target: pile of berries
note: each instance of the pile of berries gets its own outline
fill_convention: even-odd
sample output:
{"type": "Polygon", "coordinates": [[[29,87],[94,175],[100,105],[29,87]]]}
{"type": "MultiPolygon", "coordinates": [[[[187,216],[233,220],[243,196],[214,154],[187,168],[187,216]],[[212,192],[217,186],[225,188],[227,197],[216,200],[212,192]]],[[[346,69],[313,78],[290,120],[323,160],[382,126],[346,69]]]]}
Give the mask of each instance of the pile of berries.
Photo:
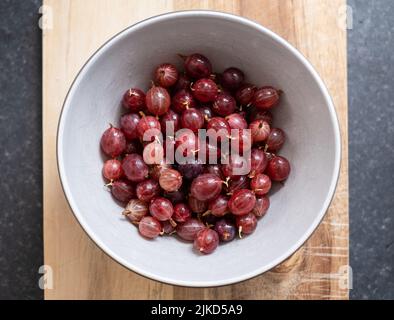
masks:
{"type": "Polygon", "coordinates": [[[213,252],[220,242],[232,241],[238,233],[240,238],[254,232],[259,218],[265,215],[270,205],[268,194],[273,182],[283,182],[290,174],[290,165],[287,159],[277,154],[285,142],[285,133],[279,128],[273,127],[273,117],[270,110],[278,105],[282,92],[270,86],[258,87],[245,81],[244,72],[232,66],[221,73],[213,73],[210,61],[200,53],[183,57],[184,73],[168,62],[154,69],[152,87],[146,93],[133,87],[125,92],[122,103],[127,112],[120,117],[119,128],[111,126],[101,136],[101,149],[110,159],[104,162],[103,173],[114,198],[126,205],[123,213],[133,224],[137,225],[141,236],[152,239],[160,235],[175,235],[186,241],[193,241],[196,251],[207,254],[213,252]],[[225,153],[221,150],[220,137],[217,144],[203,142],[198,134],[201,129],[220,131],[240,146],[241,154],[225,153]],[[167,161],[168,148],[171,144],[189,160],[185,163],[167,161]],[[244,162],[246,155],[250,170],[242,174],[237,170],[244,162]],[[169,126],[174,129],[175,135],[166,134],[169,126]],[[146,138],[146,133],[152,130],[157,133],[146,138]],[[213,158],[218,161],[214,163],[205,160],[213,158]],[[158,137],[166,137],[165,142],[158,137]]]}

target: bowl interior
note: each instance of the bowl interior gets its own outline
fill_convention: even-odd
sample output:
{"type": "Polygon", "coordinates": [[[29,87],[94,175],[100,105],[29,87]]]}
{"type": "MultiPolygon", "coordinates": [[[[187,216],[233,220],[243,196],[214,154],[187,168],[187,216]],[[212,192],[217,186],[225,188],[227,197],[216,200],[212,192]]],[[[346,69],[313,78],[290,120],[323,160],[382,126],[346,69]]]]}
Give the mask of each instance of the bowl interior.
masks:
{"type": "Polygon", "coordinates": [[[249,278],[271,268],[284,259],[303,243],[320,221],[331,199],[337,178],[339,161],[339,136],[335,114],[326,92],[321,83],[302,57],[276,36],[255,24],[236,17],[217,13],[201,12],[187,12],[157,17],[135,25],[114,38],[97,52],[79,74],[66,100],[59,128],[58,145],[59,168],[64,189],[73,211],[84,228],[97,244],[118,261],[131,269],[149,277],[169,283],[192,286],[206,286],[226,284],[249,278]],[[221,246],[212,255],[200,256],[194,252],[191,245],[170,237],[162,237],[149,241],[140,236],[137,229],[121,216],[122,207],[113,200],[110,193],[103,186],[101,171],[104,158],[100,150],[99,143],[102,132],[108,127],[108,123],[118,124],[119,115],[124,112],[120,105],[120,99],[125,90],[130,87],[149,88],[153,67],[162,62],[170,62],[182,67],[177,53],[187,54],[195,52],[202,53],[210,58],[216,71],[221,71],[230,66],[235,66],[244,70],[248,81],[260,85],[271,85],[281,88],[284,92],[280,106],[274,111],[275,125],[284,129],[287,134],[287,141],[281,153],[291,161],[292,172],[284,187],[276,188],[271,197],[271,206],[266,216],[260,221],[254,234],[221,246]]]}

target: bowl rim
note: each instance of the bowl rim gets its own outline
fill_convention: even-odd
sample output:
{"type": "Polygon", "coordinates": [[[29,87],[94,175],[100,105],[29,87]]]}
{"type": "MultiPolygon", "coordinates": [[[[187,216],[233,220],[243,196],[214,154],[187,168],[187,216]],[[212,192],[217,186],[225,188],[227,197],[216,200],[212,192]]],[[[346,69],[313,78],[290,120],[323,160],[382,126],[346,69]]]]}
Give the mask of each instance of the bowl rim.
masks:
{"type": "Polygon", "coordinates": [[[256,22],[246,18],[233,14],[210,10],[185,10],[181,11],[169,12],[147,18],[127,27],[107,40],[91,55],[78,72],[70,86],[63,103],[58,122],[56,141],[56,158],[58,171],[62,188],[71,211],[82,228],[94,243],[111,258],[128,269],[147,278],[171,285],[193,287],[215,287],[238,283],[258,276],[268,271],[281,263],[297,251],[311,236],[323,219],[333,198],[339,178],[341,162],[341,136],[337,114],[331,97],[322,79],[308,60],[294,47],[284,39],[272,31],[256,22]],[[284,254],[267,264],[250,272],[230,278],[218,281],[199,281],[177,280],[154,274],[136,266],[116,254],[97,237],[95,233],[85,221],[74,200],[67,180],[63,157],[63,136],[66,116],[69,109],[70,99],[84,75],[92,64],[114,43],[135,30],[156,22],[183,17],[194,17],[196,16],[212,17],[238,23],[263,33],[292,53],[306,69],[317,83],[327,105],[334,131],[335,149],[335,160],[333,173],[328,192],[319,212],[313,222],[301,238],[288,249],[284,254]]]}

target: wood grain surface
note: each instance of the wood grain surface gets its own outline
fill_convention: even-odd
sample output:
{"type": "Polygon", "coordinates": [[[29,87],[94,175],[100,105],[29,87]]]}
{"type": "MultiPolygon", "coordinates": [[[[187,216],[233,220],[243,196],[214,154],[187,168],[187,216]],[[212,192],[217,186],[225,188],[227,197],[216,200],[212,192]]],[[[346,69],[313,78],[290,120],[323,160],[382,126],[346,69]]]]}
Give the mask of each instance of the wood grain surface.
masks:
{"type": "Polygon", "coordinates": [[[53,269],[53,287],[45,290],[45,299],[348,299],[348,266],[348,161],[346,31],[343,27],[345,0],[208,0],[194,1],[170,0],[166,1],[108,0],[45,0],[43,39],[43,132],[44,186],[44,248],[45,264],[53,269]],[[64,197],[58,176],[55,151],[57,123],[64,98],[75,76],[84,63],[99,46],[119,31],[145,18],[162,13],[185,9],[209,9],[233,13],[252,19],[279,34],[301,51],[311,62],[324,80],[333,98],[340,121],[342,144],[342,158],[340,178],[335,196],[324,220],[308,241],[289,259],[274,269],[256,278],[234,285],[208,289],[176,287],[149,280],[126,269],[104,254],[88,237],[74,218],[64,197]]]}

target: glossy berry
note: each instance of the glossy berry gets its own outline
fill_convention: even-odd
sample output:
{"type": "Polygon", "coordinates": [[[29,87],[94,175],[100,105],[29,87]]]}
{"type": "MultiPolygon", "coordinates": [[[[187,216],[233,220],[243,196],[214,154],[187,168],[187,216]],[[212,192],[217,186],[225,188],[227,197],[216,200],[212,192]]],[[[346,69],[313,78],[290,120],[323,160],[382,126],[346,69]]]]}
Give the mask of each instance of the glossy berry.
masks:
{"type": "Polygon", "coordinates": [[[228,202],[228,206],[231,212],[235,215],[243,215],[248,213],[251,212],[255,205],[256,201],[256,197],[254,193],[250,190],[246,189],[241,189],[236,191],[235,191],[228,202]]]}
{"type": "Polygon", "coordinates": [[[272,152],[276,152],[281,149],[285,141],[285,135],[284,131],[278,128],[272,128],[266,142],[267,147],[268,151],[272,152]]]}
{"type": "Polygon", "coordinates": [[[184,61],[184,65],[186,73],[186,74],[192,78],[196,79],[205,78],[209,77],[212,72],[212,66],[209,60],[204,56],[200,54],[196,53],[186,57],[184,61]]]}
{"type": "Polygon", "coordinates": [[[205,201],[213,199],[219,195],[222,189],[222,182],[219,177],[213,174],[202,174],[193,180],[190,189],[192,196],[201,201],[205,201]]]}
{"type": "Polygon", "coordinates": [[[198,132],[199,131],[197,130],[202,128],[204,124],[204,118],[202,113],[197,109],[193,108],[189,108],[183,112],[181,118],[181,122],[182,128],[186,128],[191,130],[196,133],[198,132]]]}
{"type": "Polygon", "coordinates": [[[179,223],[183,223],[190,219],[192,213],[190,209],[186,204],[182,203],[175,204],[173,216],[173,220],[179,223]]]}
{"type": "Polygon", "coordinates": [[[159,65],[155,70],[154,75],[154,79],[157,84],[162,87],[167,88],[173,86],[178,80],[178,72],[176,68],[173,64],[167,63],[166,63],[159,65]]]}
{"type": "Polygon", "coordinates": [[[182,176],[186,179],[191,180],[203,173],[204,167],[201,161],[198,158],[193,160],[187,162],[187,163],[178,165],[178,169],[182,176]]]}
{"type": "Polygon", "coordinates": [[[263,173],[265,170],[268,164],[268,159],[264,151],[256,148],[251,149],[251,158],[250,175],[248,176],[252,177],[259,173],[263,173]]]}
{"type": "Polygon", "coordinates": [[[144,237],[151,239],[155,238],[161,234],[163,232],[161,223],[156,219],[150,216],[146,216],[141,219],[141,220],[138,225],[139,231],[144,237]]]}
{"type": "Polygon", "coordinates": [[[250,187],[250,180],[247,175],[243,175],[232,179],[231,178],[226,189],[228,194],[231,195],[236,191],[242,189],[249,189],[250,187]]]}
{"type": "Polygon", "coordinates": [[[162,222],[161,222],[163,233],[168,235],[174,233],[175,231],[175,226],[172,225],[174,224],[169,221],[164,221],[162,222]]]}
{"type": "Polygon", "coordinates": [[[159,178],[159,183],[161,188],[166,191],[168,192],[172,192],[176,191],[181,187],[182,183],[182,177],[178,170],[170,169],[165,169],[161,174],[159,178]]]}
{"type": "Polygon", "coordinates": [[[178,78],[178,80],[173,88],[173,92],[177,92],[183,89],[190,89],[191,81],[189,77],[185,74],[180,74],[178,78]]]}
{"type": "Polygon", "coordinates": [[[231,114],[225,118],[227,121],[231,129],[246,129],[248,128],[248,124],[243,116],[238,113],[235,113],[231,114]]]}
{"type": "Polygon", "coordinates": [[[197,233],[196,237],[194,241],[194,247],[197,251],[201,253],[208,254],[212,253],[217,247],[219,243],[219,237],[216,231],[213,230],[208,228],[205,228],[197,233]]]}
{"type": "Polygon", "coordinates": [[[211,102],[215,101],[215,100],[218,95],[218,88],[215,82],[210,79],[199,79],[193,84],[192,88],[193,96],[199,101],[204,103],[211,102]]]}
{"type": "Polygon", "coordinates": [[[250,234],[254,232],[257,226],[257,220],[256,216],[252,213],[236,217],[236,224],[238,228],[239,234],[250,234]]]}
{"type": "Polygon", "coordinates": [[[166,221],[170,219],[172,217],[174,209],[172,204],[168,199],[161,197],[155,197],[151,202],[149,206],[149,210],[150,214],[158,220],[161,221],[166,221]]]}
{"type": "Polygon", "coordinates": [[[188,204],[193,213],[197,213],[197,214],[206,212],[208,205],[206,201],[203,201],[199,200],[191,195],[189,195],[188,200],[188,204]]]}
{"type": "Polygon", "coordinates": [[[218,234],[220,241],[224,242],[228,242],[234,239],[236,234],[236,228],[234,224],[230,221],[227,219],[223,218],[219,220],[218,220],[215,225],[215,230],[218,234]]]}
{"type": "Polygon", "coordinates": [[[203,115],[205,121],[207,122],[213,117],[213,113],[211,108],[207,105],[204,105],[199,108],[200,111],[203,115]]]}
{"type": "Polygon", "coordinates": [[[235,95],[236,101],[241,105],[245,105],[245,106],[250,104],[253,98],[256,88],[254,85],[250,84],[244,84],[238,89],[235,95]]]}
{"type": "Polygon", "coordinates": [[[174,111],[180,114],[188,108],[195,108],[197,105],[196,101],[193,96],[189,89],[183,89],[179,91],[172,97],[171,103],[172,101],[172,107],[174,111]]]}
{"type": "Polygon", "coordinates": [[[270,133],[270,128],[269,123],[263,120],[256,120],[249,124],[249,128],[251,132],[253,143],[265,141],[268,137],[270,133]]]}
{"type": "Polygon", "coordinates": [[[230,67],[223,72],[221,76],[221,83],[224,88],[231,90],[235,90],[239,88],[243,82],[244,80],[244,74],[240,69],[232,67],[230,67]]]}
{"type": "Polygon", "coordinates": [[[162,116],[160,122],[161,125],[161,129],[164,135],[167,136],[167,132],[166,134],[167,128],[167,124],[168,126],[168,130],[172,124],[172,126],[174,131],[174,133],[180,129],[181,128],[180,115],[172,110],[173,109],[169,109],[167,113],[162,116]]]}
{"type": "Polygon", "coordinates": [[[268,210],[270,205],[270,201],[268,197],[269,196],[263,196],[261,197],[257,197],[255,206],[252,211],[253,214],[257,217],[261,217],[265,215],[268,210]]]}
{"type": "Polygon", "coordinates": [[[261,196],[267,194],[271,188],[271,180],[267,175],[259,173],[260,174],[257,174],[251,179],[250,184],[251,190],[256,194],[254,195],[261,196]]]}
{"type": "Polygon", "coordinates": [[[247,115],[246,111],[239,111],[238,114],[244,118],[245,119],[246,119],[246,115],[247,115]]]}
{"type": "Polygon", "coordinates": [[[207,126],[207,130],[211,129],[217,132],[220,130],[224,130],[224,132],[222,132],[226,135],[229,135],[231,129],[226,119],[221,117],[212,117],[208,122],[207,126]]]}
{"type": "Polygon", "coordinates": [[[217,114],[224,117],[227,116],[231,114],[235,111],[236,107],[236,102],[234,98],[229,93],[223,92],[218,95],[214,101],[212,106],[212,110],[217,114]]]}
{"type": "Polygon", "coordinates": [[[178,224],[176,228],[177,235],[182,239],[188,241],[194,241],[195,238],[198,232],[204,229],[205,229],[205,225],[200,221],[194,218],[192,218],[183,223],[178,224]]]}
{"type": "Polygon", "coordinates": [[[214,199],[209,201],[208,205],[208,209],[211,214],[217,217],[221,217],[228,213],[229,213],[228,202],[229,198],[223,195],[220,195],[214,199]]]}
{"type": "Polygon", "coordinates": [[[146,105],[149,112],[157,116],[160,116],[166,113],[169,109],[171,103],[171,99],[169,94],[167,90],[165,88],[158,86],[154,86],[150,89],[149,89],[146,95],[146,105]]]}
{"type": "Polygon", "coordinates": [[[104,177],[109,180],[116,180],[122,177],[123,173],[122,165],[120,161],[115,159],[110,159],[105,162],[103,168],[102,172],[104,177]]]}
{"type": "Polygon", "coordinates": [[[136,188],[136,194],[139,200],[146,202],[150,201],[155,197],[159,196],[161,190],[159,185],[158,182],[152,179],[148,179],[138,183],[138,184],[136,188]]]}
{"type": "Polygon", "coordinates": [[[274,88],[269,86],[267,86],[257,89],[253,96],[252,103],[255,107],[262,110],[266,110],[270,109],[278,104],[279,100],[279,92],[278,90],[274,88]]]}
{"type": "Polygon", "coordinates": [[[140,182],[147,178],[149,172],[148,168],[140,154],[131,154],[126,156],[123,160],[122,165],[123,170],[127,178],[131,181],[136,182],[140,182]]]}
{"type": "Polygon", "coordinates": [[[135,113],[130,113],[123,115],[120,119],[120,123],[121,129],[124,134],[126,138],[126,139],[131,140],[138,138],[137,126],[140,119],[139,115],[135,113]]]}
{"type": "Polygon", "coordinates": [[[161,225],[163,229],[163,233],[167,235],[171,235],[171,234],[175,233],[175,229],[174,222],[171,223],[168,219],[167,221],[161,221],[161,225]]]}
{"type": "Polygon", "coordinates": [[[142,218],[148,214],[148,207],[146,203],[138,199],[131,199],[126,206],[122,214],[128,218],[132,223],[136,223],[140,222],[142,218]]]}
{"type": "Polygon", "coordinates": [[[118,156],[123,153],[126,147],[126,139],[122,131],[119,129],[111,126],[111,127],[106,130],[105,131],[102,136],[100,141],[101,147],[104,153],[109,156],[113,158],[118,156]]]}
{"type": "Polygon", "coordinates": [[[210,132],[207,130],[211,130],[215,131],[213,133],[218,137],[217,141],[221,141],[223,137],[227,137],[230,135],[230,131],[231,129],[228,123],[224,118],[220,117],[214,117],[209,120],[207,125],[206,127],[207,131],[207,135],[210,136],[210,132]]]}
{"type": "Polygon", "coordinates": [[[138,135],[140,139],[146,141],[150,141],[150,142],[155,140],[154,136],[159,134],[161,130],[161,126],[160,123],[155,117],[151,116],[143,116],[140,120],[137,126],[137,129],[138,135]],[[144,137],[144,136],[146,132],[146,137],[144,137]]]}
{"type": "Polygon", "coordinates": [[[136,196],[135,189],[133,185],[128,181],[124,179],[119,180],[115,181],[111,184],[111,192],[114,198],[122,202],[128,202],[136,196]]]}
{"type": "Polygon", "coordinates": [[[273,116],[269,110],[279,103],[281,91],[271,87],[256,88],[253,84],[245,83],[245,74],[239,69],[234,67],[228,68],[221,73],[213,73],[210,61],[200,53],[182,57],[184,61],[184,71],[179,72],[174,64],[166,63],[158,65],[153,72],[153,87],[145,93],[137,88],[130,88],[122,97],[122,104],[129,112],[120,116],[119,129],[111,127],[104,132],[100,141],[101,148],[110,159],[105,161],[102,172],[114,198],[124,203],[125,207],[123,214],[130,222],[137,225],[141,236],[151,239],[164,234],[177,234],[180,239],[194,242],[195,251],[207,254],[213,252],[220,242],[233,241],[238,230],[239,236],[252,233],[256,229],[257,219],[265,215],[270,205],[268,194],[274,181],[284,181],[290,173],[290,164],[285,158],[277,155],[286,140],[282,129],[272,127],[273,116]],[[207,137],[198,135],[200,129],[207,129],[207,137]]]}
{"type": "Polygon", "coordinates": [[[131,88],[125,92],[122,102],[123,106],[133,112],[137,112],[142,111],[145,105],[145,94],[142,90],[135,88],[131,88]]]}
{"type": "Polygon", "coordinates": [[[283,181],[287,179],[290,173],[290,165],[289,161],[285,158],[280,156],[274,156],[268,163],[268,165],[266,171],[267,175],[274,181],[283,181]]]}
{"type": "Polygon", "coordinates": [[[167,169],[171,168],[171,165],[167,164],[164,162],[163,162],[160,164],[154,165],[150,167],[149,176],[153,179],[157,181],[159,181],[160,176],[163,171],[167,169]]]}

